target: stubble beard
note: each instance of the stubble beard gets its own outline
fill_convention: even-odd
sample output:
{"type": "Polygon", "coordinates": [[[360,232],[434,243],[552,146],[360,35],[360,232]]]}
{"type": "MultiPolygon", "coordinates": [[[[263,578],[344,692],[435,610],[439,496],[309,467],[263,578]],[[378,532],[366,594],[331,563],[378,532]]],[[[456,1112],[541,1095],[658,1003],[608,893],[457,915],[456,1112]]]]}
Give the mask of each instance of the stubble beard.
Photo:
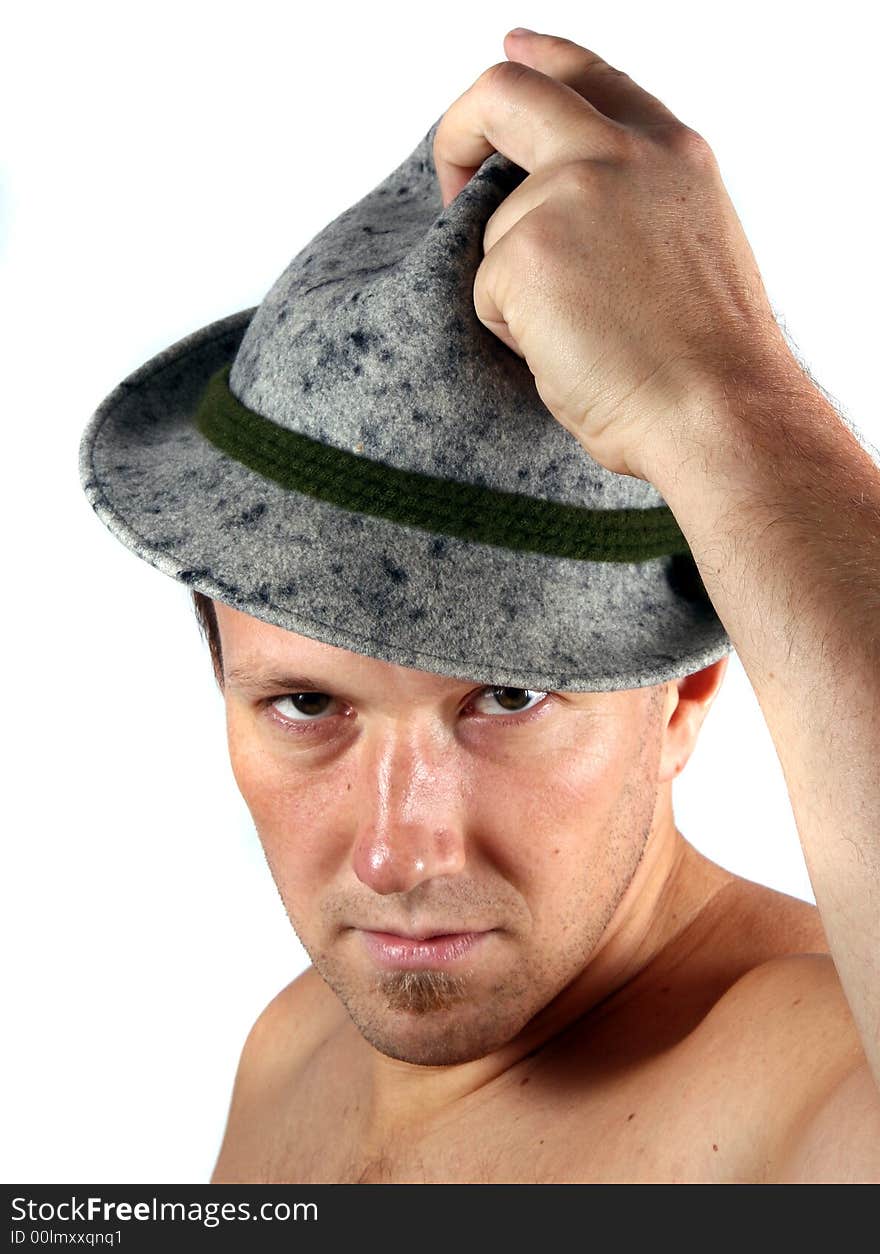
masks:
{"type": "Polygon", "coordinates": [[[469,999],[472,980],[464,976],[433,968],[420,968],[383,971],[376,975],[373,982],[374,992],[382,998],[389,1010],[398,1011],[421,1016],[448,1010],[469,999]]]}

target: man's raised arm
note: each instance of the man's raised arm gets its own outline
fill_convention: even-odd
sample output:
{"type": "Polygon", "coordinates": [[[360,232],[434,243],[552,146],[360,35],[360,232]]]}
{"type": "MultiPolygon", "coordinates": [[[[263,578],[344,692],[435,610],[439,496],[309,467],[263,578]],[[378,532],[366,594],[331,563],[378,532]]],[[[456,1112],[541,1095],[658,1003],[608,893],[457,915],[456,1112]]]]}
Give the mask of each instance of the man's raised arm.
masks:
{"type": "MultiPolygon", "coordinates": [[[[529,364],[544,403],[593,457],[614,472],[639,476],[659,489],[688,541],[705,586],[753,685],[782,765],[828,944],[878,1088],[880,1075],[880,470],[791,353],[770,307],[755,260],[707,143],[652,96],[595,54],[565,39],[510,32],[505,45],[510,60],[489,68],[443,115],[435,141],[435,165],[447,204],[494,148],[530,172],[488,221],[473,300],[480,319],[529,364]]],[[[864,1096],[867,1071],[850,1089],[864,1096]]]]}
{"type": "Polygon", "coordinates": [[[685,434],[653,444],[645,456],[647,476],[667,501],[688,541],[708,593],[753,686],[781,762],[815,896],[832,954],[878,1087],[880,1083],[880,603],[880,471],[822,394],[797,370],[777,377],[769,368],[764,374],[730,379],[726,398],[694,411],[685,434]]]}

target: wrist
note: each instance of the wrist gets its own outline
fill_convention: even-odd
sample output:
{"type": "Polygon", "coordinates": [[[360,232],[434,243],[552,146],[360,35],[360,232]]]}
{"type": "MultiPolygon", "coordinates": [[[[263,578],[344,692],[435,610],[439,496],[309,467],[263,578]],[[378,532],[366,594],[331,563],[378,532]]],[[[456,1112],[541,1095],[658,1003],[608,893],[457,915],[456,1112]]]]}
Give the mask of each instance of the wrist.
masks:
{"type": "Polygon", "coordinates": [[[786,348],[786,355],[776,353],[708,372],[694,372],[680,398],[661,417],[649,424],[637,454],[631,461],[634,473],[652,484],[666,498],[681,476],[698,474],[713,463],[733,469],[751,456],[752,450],[775,432],[779,438],[787,415],[814,408],[817,402],[830,409],[826,399],[786,348]]]}

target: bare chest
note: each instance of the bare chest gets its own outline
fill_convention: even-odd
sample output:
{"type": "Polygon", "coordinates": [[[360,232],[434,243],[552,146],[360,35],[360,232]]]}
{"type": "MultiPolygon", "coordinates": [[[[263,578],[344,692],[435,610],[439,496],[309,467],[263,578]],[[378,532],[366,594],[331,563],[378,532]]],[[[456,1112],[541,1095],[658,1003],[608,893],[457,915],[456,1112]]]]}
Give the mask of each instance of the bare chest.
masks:
{"type": "Polygon", "coordinates": [[[250,1164],[256,1179],[279,1183],[498,1183],[687,1182],[760,1182],[766,1175],[766,1153],[761,1134],[737,1121],[735,1093],[697,1082],[669,1059],[654,1060],[625,1073],[607,1077],[535,1071],[511,1075],[492,1093],[469,1098],[441,1116],[412,1122],[381,1139],[363,1135],[363,1108],[355,1092],[310,1077],[272,1127],[262,1126],[260,1162],[250,1164]]]}

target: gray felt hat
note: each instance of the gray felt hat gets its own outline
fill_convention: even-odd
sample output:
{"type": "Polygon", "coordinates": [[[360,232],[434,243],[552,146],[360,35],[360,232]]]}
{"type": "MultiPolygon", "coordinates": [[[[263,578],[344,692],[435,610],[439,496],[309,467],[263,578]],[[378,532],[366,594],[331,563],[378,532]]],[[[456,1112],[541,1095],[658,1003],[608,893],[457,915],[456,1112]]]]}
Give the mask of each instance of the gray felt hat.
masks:
{"type": "Polygon", "coordinates": [[[431,151],[438,118],[412,153],[373,190],[327,225],[296,255],[259,304],[204,326],[153,357],[114,388],[89,421],[80,445],[81,483],[97,515],[122,542],[167,575],[253,616],[314,639],[390,662],[480,683],[545,691],[629,689],[676,679],[708,665],[732,649],[673,515],[651,484],[603,469],[543,405],[527,365],[478,320],[472,301],[486,219],[527,174],[500,153],[492,154],[451,204],[443,208],[431,151]]]}

